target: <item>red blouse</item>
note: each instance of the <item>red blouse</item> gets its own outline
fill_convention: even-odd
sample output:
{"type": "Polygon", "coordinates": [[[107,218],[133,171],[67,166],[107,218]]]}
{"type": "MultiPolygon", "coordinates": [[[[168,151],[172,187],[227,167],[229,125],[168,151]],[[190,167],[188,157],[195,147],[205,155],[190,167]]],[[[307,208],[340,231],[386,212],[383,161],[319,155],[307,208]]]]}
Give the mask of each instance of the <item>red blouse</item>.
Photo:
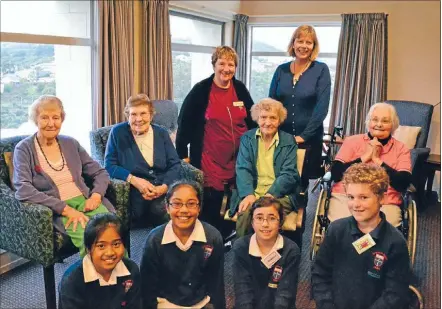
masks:
{"type": "Polygon", "coordinates": [[[209,97],[209,103],[205,115],[205,122],[201,167],[204,174],[204,186],[211,187],[222,192],[224,181],[233,181],[235,177],[235,168],[236,158],[239,146],[240,138],[247,130],[245,119],[247,115],[243,102],[239,102],[234,88],[232,84],[226,89],[220,88],[213,82],[209,97]]]}

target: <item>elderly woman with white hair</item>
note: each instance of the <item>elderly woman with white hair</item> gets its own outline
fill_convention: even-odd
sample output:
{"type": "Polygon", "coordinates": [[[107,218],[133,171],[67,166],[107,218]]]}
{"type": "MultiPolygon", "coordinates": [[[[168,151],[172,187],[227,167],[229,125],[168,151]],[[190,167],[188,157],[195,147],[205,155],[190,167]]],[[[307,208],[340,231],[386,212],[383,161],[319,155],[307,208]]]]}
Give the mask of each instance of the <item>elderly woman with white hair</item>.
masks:
{"type": "Polygon", "coordinates": [[[405,191],[411,182],[411,158],[409,149],[401,142],[395,139],[392,135],[399,126],[399,120],[394,106],[386,103],[375,103],[369,110],[366,120],[367,133],[346,137],[344,142],[334,160],[331,171],[332,179],[335,183],[332,189],[332,196],[330,203],[328,217],[331,221],[352,215],[347,206],[347,199],[344,186],[342,182],[343,173],[352,165],[356,163],[368,163],[375,164],[384,168],[388,175],[390,180],[388,190],[384,197],[381,210],[385,213],[387,221],[395,226],[399,226],[401,222],[401,215],[400,206],[402,202],[401,192],[405,191]]]}
{"type": "Polygon", "coordinates": [[[248,131],[242,135],[236,165],[236,182],[238,195],[241,200],[238,206],[238,217],[236,228],[238,236],[243,236],[250,231],[251,223],[250,209],[253,203],[262,196],[269,196],[278,199],[282,204],[285,215],[296,209],[295,196],[299,189],[300,179],[297,167],[297,145],[292,135],[278,129],[287,117],[287,112],[282,103],[270,98],[265,98],[251,108],[252,119],[257,122],[259,127],[248,131]]]}
{"type": "Polygon", "coordinates": [[[13,183],[16,189],[15,196],[19,201],[39,204],[49,207],[53,212],[53,219],[54,225],[60,232],[68,235],[74,244],[80,251],[81,257],[86,254],[83,242],[84,229],[89,218],[98,213],[115,212],[114,208],[104,196],[110,180],[107,172],[96,162],[92,159],[81,145],[72,137],[59,135],[65,116],[63,105],[59,97],[46,95],[40,97],[31,104],[28,117],[37,125],[37,132],[21,141],[14,149],[13,163],[14,167],[13,178],[13,183]],[[92,181],[92,190],[85,184],[85,176],[92,181]]]}

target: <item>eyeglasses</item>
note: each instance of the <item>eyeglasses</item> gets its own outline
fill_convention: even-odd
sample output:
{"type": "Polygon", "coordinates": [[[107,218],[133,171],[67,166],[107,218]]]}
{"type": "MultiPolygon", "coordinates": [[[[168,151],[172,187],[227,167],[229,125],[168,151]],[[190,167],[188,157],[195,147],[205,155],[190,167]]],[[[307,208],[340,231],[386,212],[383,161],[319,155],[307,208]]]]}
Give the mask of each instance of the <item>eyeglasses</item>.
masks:
{"type": "Polygon", "coordinates": [[[387,119],[382,119],[374,118],[369,119],[374,123],[376,123],[376,124],[380,122],[383,125],[387,125],[391,124],[391,120],[387,119]]]}
{"type": "Polygon", "coordinates": [[[179,202],[173,202],[169,203],[169,205],[176,209],[179,209],[182,208],[185,204],[188,209],[194,209],[199,206],[199,202],[195,201],[188,201],[187,203],[179,202]]]}
{"type": "Polygon", "coordinates": [[[266,221],[269,222],[267,223],[273,225],[278,223],[281,220],[274,216],[265,217],[263,216],[255,216],[257,217],[253,217],[253,221],[259,224],[263,224],[265,220],[266,221]]]}

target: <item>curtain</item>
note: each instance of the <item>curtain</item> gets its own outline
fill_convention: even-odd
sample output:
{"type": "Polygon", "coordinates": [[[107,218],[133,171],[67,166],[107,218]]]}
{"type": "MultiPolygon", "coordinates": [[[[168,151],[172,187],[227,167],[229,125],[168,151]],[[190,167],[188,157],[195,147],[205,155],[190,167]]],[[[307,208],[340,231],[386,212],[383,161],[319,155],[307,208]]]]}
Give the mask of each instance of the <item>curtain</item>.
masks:
{"type": "Polygon", "coordinates": [[[169,1],[155,0],[144,0],[142,3],[142,28],[141,33],[142,37],[141,46],[141,92],[147,94],[151,100],[173,100],[173,85],[172,62],[171,40],[169,16],[169,1]]]}
{"type": "Polygon", "coordinates": [[[125,121],[124,108],[126,101],[131,94],[133,84],[134,68],[133,64],[134,56],[134,46],[133,31],[134,27],[133,8],[133,1],[98,1],[99,17],[98,48],[98,81],[96,122],[98,127],[112,125],[120,122],[125,121]]]}
{"type": "Polygon", "coordinates": [[[233,48],[234,48],[238,55],[238,65],[236,71],[235,77],[245,83],[246,82],[247,62],[247,28],[248,16],[240,14],[235,15],[234,38],[233,48]]]}
{"type": "Polygon", "coordinates": [[[366,132],[365,123],[366,116],[371,105],[386,100],[387,82],[387,14],[381,13],[365,13],[363,14],[342,14],[343,22],[340,36],[333,97],[332,110],[329,129],[330,133],[336,125],[343,126],[345,136],[366,132]]]}

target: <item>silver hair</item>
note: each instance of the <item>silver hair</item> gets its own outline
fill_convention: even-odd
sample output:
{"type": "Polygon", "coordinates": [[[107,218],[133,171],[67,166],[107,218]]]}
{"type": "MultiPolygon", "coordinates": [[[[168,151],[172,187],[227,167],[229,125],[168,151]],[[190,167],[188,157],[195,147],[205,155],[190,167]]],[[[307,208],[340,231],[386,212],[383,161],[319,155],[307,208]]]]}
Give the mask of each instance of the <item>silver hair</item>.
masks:
{"type": "Polygon", "coordinates": [[[399,126],[400,122],[395,108],[393,105],[383,102],[379,102],[381,103],[376,103],[370,107],[370,108],[365,121],[367,131],[369,131],[369,126],[371,117],[373,113],[376,108],[385,108],[389,110],[392,123],[391,135],[393,135],[396,130],[399,126]]]}
{"type": "Polygon", "coordinates": [[[39,115],[40,109],[44,109],[47,105],[56,104],[61,111],[61,118],[63,122],[65,118],[65,113],[64,108],[62,102],[58,97],[51,95],[43,95],[38,98],[30,105],[29,110],[29,119],[37,125],[37,120],[39,115]]]}
{"type": "Polygon", "coordinates": [[[259,103],[253,105],[251,109],[251,115],[252,119],[256,122],[258,122],[259,117],[260,113],[262,110],[269,111],[274,111],[278,114],[280,124],[281,124],[286,120],[287,116],[287,111],[286,109],[281,102],[278,101],[271,98],[265,98],[261,100],[260,99],[259,103]]]}

